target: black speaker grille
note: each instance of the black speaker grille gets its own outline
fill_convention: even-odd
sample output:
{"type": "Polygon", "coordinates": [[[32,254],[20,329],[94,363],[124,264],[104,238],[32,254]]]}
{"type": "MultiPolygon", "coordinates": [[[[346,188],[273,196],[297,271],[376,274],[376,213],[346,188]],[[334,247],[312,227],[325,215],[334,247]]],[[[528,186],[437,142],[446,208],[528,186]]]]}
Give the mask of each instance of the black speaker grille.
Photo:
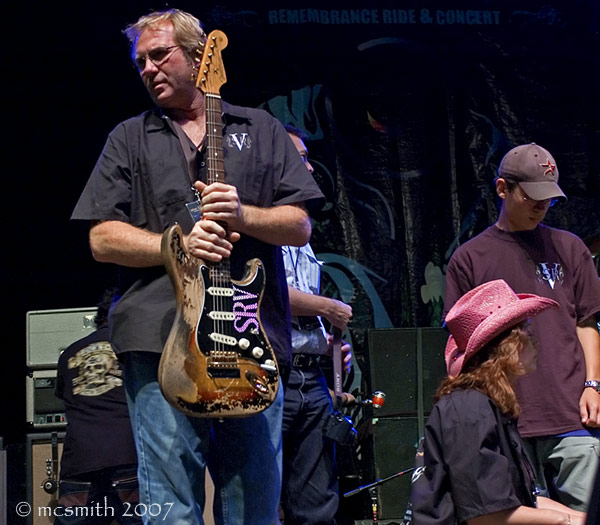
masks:
{"type": "Polygon", "coordinates": [[[377,417],[415,415],[431,411],[433,394],[441,381],[445,376],[444,350],[448,335],[443,328],[398,328],[398,329],[369,330],[369,363],[371,390],[380,390],[386,393],[385,405],[377,412],[377,417]]]}
{"type": "MultiPolygon", "coordinates": [[[[414,467],[416,449],[419,437],[418,432],[418,417],[411,417],[401,418],[389,417],[375,420],[373,426],[373,449],[376,475],[377,479],[384,479],[393,475],[414,467]]],[[[380,519],[401,519],[404,515],[410,496],[410,488],[411,472],[391,479],[377,487],[378,515],[380,519]]]]}

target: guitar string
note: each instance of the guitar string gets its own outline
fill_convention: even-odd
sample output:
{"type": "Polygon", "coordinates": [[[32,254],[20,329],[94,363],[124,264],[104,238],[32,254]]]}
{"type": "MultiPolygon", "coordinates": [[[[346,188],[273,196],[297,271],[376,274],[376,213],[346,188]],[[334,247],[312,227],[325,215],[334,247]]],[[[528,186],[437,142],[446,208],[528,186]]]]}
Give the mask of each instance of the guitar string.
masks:
{"type": "MultiPolygon", "coordinates": [[[[206,99],[207,153],[207,161],[208,165],[207,180],[208,185],[212,184],[215,178],[214,171],[215,169],[213,153],[214,147],[214,139],[212,130],[214,126],[211,108],[211,97],[207,95],[206,99]]],[[[218,312],[220,308],[218,291],[220,286],[217,277],[217,273],[215,264],[209,264],[209,273],[211,285],[215,288],[211,303],[212,313],[218,312]]],[[[218,337],[220,330],[218,317],[212,319],[213,323],[213,334],[218,337]]],[[[217,356],[220,349],[220,343],[218,339],[213,341],[212,345],[215,349],[217,356]]]]}
{"type": "MultiPolygon", "coordinates": [[[[223,168],[221,160],[222,154],[222,137],[217,136],[219,132],[222,128],[219,119],[221,115],[220,109],[220,97],[213,95],[208,95],[206,99],[207,103],[209,158],[210,169],[209,170],[210,183],[216,182],[224,178],[221,174],[223,173],[223,168]]],[[[217,292],[215,303],[217,307],[216,319],[213,324],[216,326],[216,333],[225,336],[230,335],[230,330],[225,329],[228,325],[226,320],[219,316],[233,309],[226,306],[230,301],[229,296],[223,295],[217,292]]],[[[220,264],[212,266],[214,281],[220,290],[230,286],[228,281],[229,267],[229,260],[223,259],[220,264]]],[[[227,349],[225,341],[217,341],[217,348],[223,352],[227,349]]]]}
{"type": "MultiPolygon", "coordinates": [[[[209,156],[212,166],[210,183],[218,182],[218,166],[215,157],[217,154],[217,143],[215,133],[216,122],[213,105],[214,105],[214,98],[210,95],[207,99],[208,105],[209,129],[211,149],[209,156]]],[[[215,323],[217,327],[217,335],[223,334],[223,325],[218,312],[223,312],[223,297],[219,292],[222,288],[222,277],[220,271],[223,265],[216,264],[211,267],[215,273],[214,277],[218,288],[216,304],[218,304],[215,323]]],[[[222,341],[218,340],[217,346],[219,350],[223,351],[224,349],[222,341]]]]}

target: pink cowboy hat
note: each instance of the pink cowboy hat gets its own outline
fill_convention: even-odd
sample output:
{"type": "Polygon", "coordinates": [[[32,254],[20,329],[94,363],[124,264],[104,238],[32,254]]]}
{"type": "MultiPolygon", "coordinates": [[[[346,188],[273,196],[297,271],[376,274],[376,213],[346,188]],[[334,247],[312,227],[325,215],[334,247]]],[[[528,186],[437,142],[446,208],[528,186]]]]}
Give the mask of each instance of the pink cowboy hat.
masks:
{"type": "Polygon", "coordinates": [[[445,322],[451,334],[448,340],[445,351],[445,358],[448,375],[457,376],[461,371],[465,363],[469,358],[502,332],[547,309],[560,306],[557,302],[551,299],[531,294],[516,294],[505,281],[500,279],[485,283],[471,290],[461,297],[448,312],[445,322]]]}

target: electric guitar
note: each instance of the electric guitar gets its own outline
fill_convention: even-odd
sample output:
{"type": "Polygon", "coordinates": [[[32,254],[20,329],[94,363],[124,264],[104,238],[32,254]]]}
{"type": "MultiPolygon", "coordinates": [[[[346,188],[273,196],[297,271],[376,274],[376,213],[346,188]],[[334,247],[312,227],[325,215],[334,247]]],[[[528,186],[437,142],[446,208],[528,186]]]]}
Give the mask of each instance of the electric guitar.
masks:
{"type": "MultiPolygon", "coordinates": [[[[275,355],[260,322],[260,308],[265,282],[265,273],[262,262],[257,258],[248,260],[242,280],[232,280],[228,258],[216,263],[205,263],[187,253],[180,225],[173,225],[162,236],[161,254],[175,291],[177,304],[176,316],[161,356],[158,378],[162,393],[172,406],[189,416],[222,418],[248,416],[260,412],[269,406],[276,396],[279,385],[278,368],[275,355]]],[[[207,183],[224,182],[221,105],[220,88],[226,81],[221,52],[227,45],[227,36],[219,30],[209,33],[198,73],[197,88],[203,90],[206,105],[207,183]]]]}

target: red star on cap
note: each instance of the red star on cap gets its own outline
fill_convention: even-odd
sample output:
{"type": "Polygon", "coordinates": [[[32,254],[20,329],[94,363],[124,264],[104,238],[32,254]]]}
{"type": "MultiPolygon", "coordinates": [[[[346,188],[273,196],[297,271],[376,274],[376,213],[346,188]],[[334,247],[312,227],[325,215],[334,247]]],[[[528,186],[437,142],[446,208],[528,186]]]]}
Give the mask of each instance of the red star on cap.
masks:
{"type": "Polygon", "coordinates": [[[546,175],[550,174],[554,175],[554,170],[556,166],[557,165],[552,164],[548,158],[545,164],[540,164],[541,167],[548,168],[544,171],[544,175],[546,175]]]}

